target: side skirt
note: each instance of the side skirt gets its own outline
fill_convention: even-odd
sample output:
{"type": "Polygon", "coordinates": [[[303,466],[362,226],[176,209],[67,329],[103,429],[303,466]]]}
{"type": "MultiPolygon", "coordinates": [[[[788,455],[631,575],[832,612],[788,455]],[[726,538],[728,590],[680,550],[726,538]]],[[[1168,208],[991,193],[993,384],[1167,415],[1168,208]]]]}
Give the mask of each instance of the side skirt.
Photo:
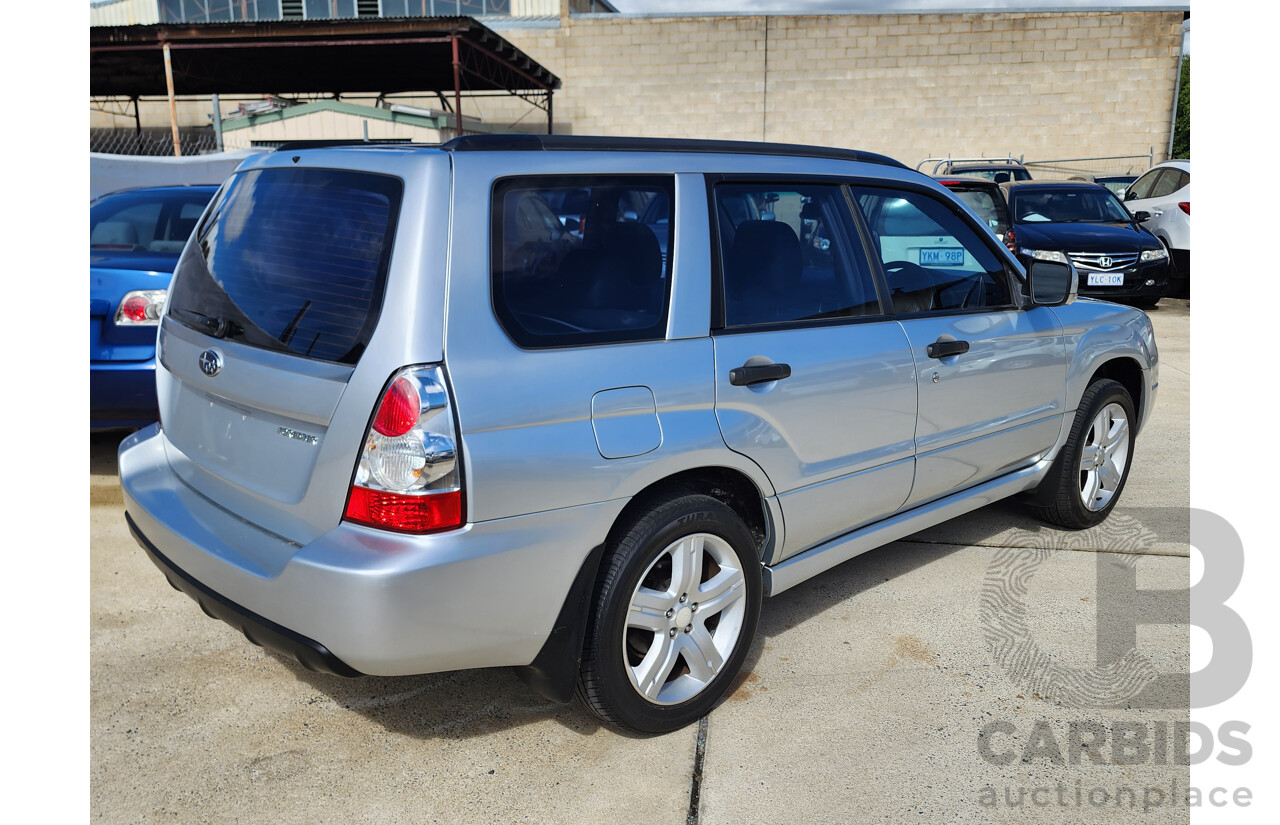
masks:
{"type": "Polygon", "coordinates": [[[858,555],[989,504],[1035,487],[1052,466],[1052,459],[1045,458],[1030,466],[947,497],[896,515],[822,544],[773,566],[764,568],[764,595],[776,595],[818,574],[858,555]]]}

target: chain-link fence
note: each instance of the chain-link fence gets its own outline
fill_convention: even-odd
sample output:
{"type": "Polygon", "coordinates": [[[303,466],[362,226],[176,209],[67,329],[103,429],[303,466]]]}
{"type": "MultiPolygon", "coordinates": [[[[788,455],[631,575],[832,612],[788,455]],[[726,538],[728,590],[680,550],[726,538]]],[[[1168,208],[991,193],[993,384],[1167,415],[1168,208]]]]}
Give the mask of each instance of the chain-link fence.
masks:
{"type": "MultiPolygon", "coordinates": [[[[172,131],[168,128],[145,128],[139,131],[132,129],[90,129],[90,152],[126,155],[169,156],[174,154],[172,131]]],[[[217,152],[215,133],[211,127],[179,128],[179,141],[182,156],[217,152]]]]}

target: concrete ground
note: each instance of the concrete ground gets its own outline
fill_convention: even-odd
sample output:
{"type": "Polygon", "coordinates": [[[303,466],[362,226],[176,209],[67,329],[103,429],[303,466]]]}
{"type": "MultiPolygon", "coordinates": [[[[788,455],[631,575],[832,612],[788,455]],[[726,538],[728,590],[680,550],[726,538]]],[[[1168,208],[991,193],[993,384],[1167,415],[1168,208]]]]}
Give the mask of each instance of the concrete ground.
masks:
{"type": "Polygon", "coordinates": [[[1128,636],[1108,620],[1098,634],[1097,610],[1118,610],[1115,597],[1098,604],[1097,580],[1178,591],[1189,582],[1189,304],[1167,299],[1152,313],[1162,360],[1158,406],[1139,440],[1125,496],[1104,527],[1066,534],[1035,522],[1016,503],[1001,503],[863,555],[764,604],[758,638],[736,691],[700,725],[662,737],[634,738],[601,726],[579,706],[546,703],[504,669],[354,680],[318,675],[250,644],[230,627],[205,617],[188,598],[171,589],[127,534],[115,468],[116,437],[94,437],[91,452],[91,811],[105,822],[313,823],[632,822],[660,823],[887,822],[1040,822],[1187,821],[1188,767],[1170,764],[1177,721],[1185,722],[1190,627],[1172,609],[1168,625],[1141,625],[1128,636]],[[1110,671],[1096,669],[1098,646],[1127,650],[1137,645],[1110,671]]]}

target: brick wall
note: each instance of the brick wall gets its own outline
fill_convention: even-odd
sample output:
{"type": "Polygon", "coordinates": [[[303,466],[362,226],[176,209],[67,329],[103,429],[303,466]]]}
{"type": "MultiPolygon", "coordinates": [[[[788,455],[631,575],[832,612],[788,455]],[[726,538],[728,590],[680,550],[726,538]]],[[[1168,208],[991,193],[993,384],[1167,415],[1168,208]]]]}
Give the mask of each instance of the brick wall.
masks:
{"type": "MultiPolygon", "coordinates": [[[[634,18],[607,15],[574,17],[557,29],[509,28],[498,32],[563,79],[564,88],[554,96],[557,133],[767,140],[862,148],[891,155],[911,165],[930,155],[1023,155],[1039,158],[1144,154],[1154,145],[1157,161],[1164,158],[1183,20],[1181,12],[1126,12],[1122,13],[1033,13],[634,18]]],[[[514,99],[464,100],[464,111],[494,125],[535,132],[545,130],[545,115],[514,99]]],[[[181,121],[208,124],[209,102],[182,104],[181,121]]],[[[144,124],[167,124],[167,105],[143,104],[144,124]]],[[[116,117],[111,125],[128,126],[133,119],[116,117]]],[[[417,104],[438,107],[435,97],[423,98],[417,104]]]]}
{"type": "MultiPolygon", "coordinates": [[[[1152,145],[1161,161],[1167,141],[1182,23],[1181,12],[1129,12],[1106,14],[1025,13],[627,19],[575,18],[563,29],[501,31],[506,38],[561,77],[565,86],[555,97],[556,132],[766,140],[861,148],[888,154],[912,165],[926,156],[1016,154],[1039,158],[1145,154],[1152,145]]],[[[514,120],[529,108],[488,99],[480,103],[486,121],[514,120]]],[[[546,121],[534,112],[518,126],[538,131],[546,121]]]]}

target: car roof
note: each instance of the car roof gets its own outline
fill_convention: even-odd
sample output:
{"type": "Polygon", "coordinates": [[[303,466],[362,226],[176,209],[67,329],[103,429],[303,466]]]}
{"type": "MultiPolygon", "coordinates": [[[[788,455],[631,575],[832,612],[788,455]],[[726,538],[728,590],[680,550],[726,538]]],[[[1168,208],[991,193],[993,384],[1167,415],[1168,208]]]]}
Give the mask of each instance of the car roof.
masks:
{"type": "Polygon", "coordinates": [[[1189,172],[1190,170],[1190,159],[1172,159],[1157,164],[1151,168],[1177,168],[1189,172]]]}
{"type": "Polygon", "coordinates": [[[852,161],[908,169],[906,165],[888,156],[860,150],[798,144],[746,141],[671,138],[615,137],[578,135],[495,134],[461,136],[442,144],[417,144],[405,143],[377,144],[354,140],[297,141],[284,144],[276,149],[276,153],[307,149],[408,150],[412,151],[437,150],[453,153],[466,152],[507,152],[511,151],[668,153],[783,156],[852,161]]]}
{"type": "Polygon", "coordinates": [[[136,187],[118,190],[102,194],[93,199],[94,202],[110,197],[125,194],[135,194],[154,193],[158,194],[190,192],[206,192],[211,195],[216,192],[221,184],[176,184],[172,185],[141,187],[136,187]]]}
{"type": "Polygon", "coordinates": [[[1034,180],[1024,180],[1022,181],[1009,181],[998,184],[1007,190],[1038,189],[1101,189],[1110,191],[1100,184],[1087,181],[1056,181],[1034,180]]]}

